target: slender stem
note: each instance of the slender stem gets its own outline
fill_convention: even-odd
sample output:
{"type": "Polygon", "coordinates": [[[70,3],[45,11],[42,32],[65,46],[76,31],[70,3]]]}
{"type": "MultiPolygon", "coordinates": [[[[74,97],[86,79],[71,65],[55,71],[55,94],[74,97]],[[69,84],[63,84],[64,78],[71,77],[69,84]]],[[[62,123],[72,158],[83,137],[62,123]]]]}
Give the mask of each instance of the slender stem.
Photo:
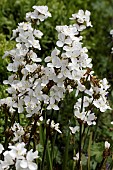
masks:
{"type": "MultiPolygon", "coordinates": [[[[82,145],[82,122],[81,121],[79,122],[80,126],[79,137],[79,155],[78,166],[78,170],[80,169],[81,165],[81,159],[82,145]]],[[[82,98],[81,105],[80,114],[83,110],[83,106],[84,96],[84,92],[82,94],[82,98]]]]}
{"type": "Polygon", "coordinates": [[[84,111],[83,110],[83,105],[84,97],[84,93],[83,91],[82,96],[81,107],[80,112],[84,111]]]}
{"type": "MultiPolygon", "coordinates": [[[[44,146],[44,149],[42,159],[41,170],[44,170],[44,164],[45,160],[44,162],[45,158],[45,155],[48,141],[50,132],[50,128],[53,115],[54,110],[52,108],[51,115],[49,123],[48,131],[46,131],[46,138],[44,146]]],[[[45,121],[45,123],[46,123],[46,122],[45,121]]],[[[46,128],[46,130],[47,130],[47,129],[46,128]]]]}
{"type": "Polygon", "coordinates": [[[90,170],[90,164],[91,154],[91,150],[92,138],[92,131],[90,134],[89,140],[88,151],[87,149],[88,155],[88,170],[90,170]]]}
{"type": "Polygon", "coordinates": [[[79,155],[78,166],[78,170],[79,170],[81,165],[80,166],[81,162],[81,152],[82,140],[82,124],[80,122],[80,126],[79,137],[79,155]]]}
{"type": "Polygon", "coordinates": [[[97,135],[97,131],[100,119],[100,114],[98,114],[96,125],[93,137],[93,143],[95,140],[97,135]]]}
{"type": "MultiPolygon", "coordinates": [[[[51,151],[51,155],[52,163],[53,165],[54,153],[54,147],[57,135],[57,133],[59,132],[55,131],[55,134],[52,141],[51,151]]],[[[61,111],[57,110],[57,122],[59,122],[59,116],[60,112],[61,111]]],[[[61,104],[60,102],[59,107],[60,109],[61,104]]]]}
{"type": "Polygon", "coordinates": [[[54,149],[55,141],[57,136],[57,132],[56,130],[52,143],[51,150],[51,155],[52,163],[53,165],[54,153],[54,149]]]}
{"type": "Polygon", "coordinates": [[[34,137],[33,140],[33,151],[36,151],[36,145],[34,137]]]}
{"type": "Polygon", "coordinates": [[[37,119],[35,119],[34,125],[32,127],[29,139],[27,146],[27,150],[28,149],[33,135],[36,130],[37,119]]]}
{"type": "Polygon", "coordinates": [[[18,113],[18,122],[20,125],[20,113],[16,112],[18,113]]]}
{"type": "MultiPolygon", "coordinates": [[[[67,170],[68,154],[69,147],[70,137],[70,131],[68,130],[66,139],[66,143],[64,155],[64,158],[62,170],[67,170]]],[[[68,129],[69,129],[69,128],[68,127],[68,129]]]]}
{"type": "Polygon", "coordinates": [[[12,126],[14,124],[16,115],[18,113],[14,112],[13,116],[11,118],[11,125],[9,126],[12,126]]]}
{"type": "MultiPolygon", "coordinates": [[[[74,160],[73,163],[72,170],[76,169],[75,168],[76,162],[74,160]]],[[[75,154],[75,150],[74,148],[73,155],[74,157],[75,154]]],[[[74,142],[75,144],[75,140],[74,138],[74,142]]]]}
{"type": "Polygon", "coordinates": [[[41,170],[45,169],[44,168],[44,162],[46,150],[48,138],[47,134],[46,136],[46,140],[45,141],[43,154],[42,159],[41,170]]]}
{"type": "Polygon", "coordinates": [[[8,115],[6,110],[5,115],[5,120],[4,131],[5,137],[4,148],[7,149],[8,139],[7,135],[6,137],[6,132],[5,134],[8,124],[8,115]]]}
{"type": "Polygon", "coordinates": [[[90,130],[89,126],[88,125],[87,130],[84,140],[82,149],[83,148],[84,149],[87,137],[88,137],[89,130],[90,130]]]}
{"type": "Polygon", "coordinates": [[[100,166],[97,166],[95,170],[101,170],[103,166],[106,159],[107,158],[103,158],[100,164],[100,166]]]}

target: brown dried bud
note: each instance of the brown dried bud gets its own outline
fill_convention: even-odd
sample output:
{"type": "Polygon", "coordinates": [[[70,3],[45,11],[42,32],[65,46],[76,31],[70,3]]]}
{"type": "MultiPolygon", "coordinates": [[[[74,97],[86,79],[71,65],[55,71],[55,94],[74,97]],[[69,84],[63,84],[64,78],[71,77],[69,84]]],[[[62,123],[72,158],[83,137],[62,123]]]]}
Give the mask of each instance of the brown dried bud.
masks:
{"type": "Polygon", "coordinates": [[[24,143],[28,143],[30,136],[30,135],[31,134],[27,133],[22,136],[22,140],[24,143]]]}
{"type": "Polygon", "coordinates": [[[109,156],[110,156],[110,149],[106,148],[103,152],[103,157],[105,158],[109,156]]]}
{"type": "Polygon", "coordinates": [[[9,138],[9,137],[13,136],[13,131],[11,129],[7,128],[5,131],[5,136],[9,138]]]}
{"type": "Polygon", "coordinates": [[[98,86],[99,88],[99,79],[95,76],[91,76],[91,82],[92,82],[94,86],[98,86]]]}

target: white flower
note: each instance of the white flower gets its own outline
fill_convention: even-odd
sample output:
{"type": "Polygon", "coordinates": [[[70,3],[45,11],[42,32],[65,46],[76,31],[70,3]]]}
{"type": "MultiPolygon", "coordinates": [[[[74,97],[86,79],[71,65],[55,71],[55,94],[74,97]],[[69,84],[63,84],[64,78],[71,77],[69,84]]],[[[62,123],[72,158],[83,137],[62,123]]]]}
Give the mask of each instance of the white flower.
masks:
{"type": "Polygon", "coordinates": [[[9,63],[7,67],[7,70],[10,71],[17,72],[18,68],[20,64],[19,62],[15,62],[13,63],[9,63]]]}
{"type": "Polygon", "coordinates": [[[33,159],[39,158],[38,153],[38,151],[33,152],[32,148],[31,150],[27,152],[26,159],[25,159],[21,161],[20,162],[20,167],[24,168],[22,169],[28,168],[30,170],[37,170],[38,169],[37,164],[33,162],[35,160],[33,159]]]}
{"type": "Polygon", "coordinates": [[[110,30],[110,33],[113,37],[113,30],[110,30]]]}
{"type": "Polygon", "coordinates": [[[64,25],[66,26],[56,26],[56,30],[60,33],[58,37],[60,41],[59,43],[57,41],[57,46],[59,44],[59,46],[60,44],[62,48],[63,44],[62,46],[61,44],[63,43],[64,44],[64,43],[69,44],[73,43],[72,42],[72,40],[76,39],[75,35],[78,35],[78,32],[76,26],[72,25],[74,26],[70,25],[71,26],[64,25]],[[67,38],[64,37],[65,35],[66,37],[67,38]]]}
{"type": "Polygon", "coordinates": [[[100,81],[101,88],[105,90],[107,90],[110,86],[108,83],[107,79],[105,77],[104,79],[100,81]]]}
{"type": "Polygon", "coordinates": [[[23,127],[19,125],[20,124],[15,122],[13,126],[12,128],[11,126],[12,131],[14,131],[14,134],[15,138],[14,136],[13,141],[18,141],[18,139],[20,143],[22,139],[21,138],[22,134],[23,136],[25,132],[24,133],[23,127]]]}
{"type": "Polygon", "coordinates": [[[107,109],[111,109],[107,102],[105,98],[100,97],[100,98],[93,101],[93,104],[98,108],[99,108],[101,112],[105,112],[107,109]]]}
{"type": "Polygon", "coordinates": [[[30,44],[29,47],[33,47],[32,46],[37,49],[40,50],[41,50],[40,43],[39,45],[39,40],[35,40],[34,37],[29,37],[28,42],[30,44]]]}
{"type": "Polygon", "coordinates": [[[79,108],[76,108],[74,112],[74,116],[78,118],[79,119],[83,120],[84,121],[85,120],[86,112],[80,112],[79,108]]]}
{"type": "MultiPolygon", "coordinates": [[[[84,96],[83,105],[84,108],[88,107],[90,103],[91,103],[93,99],[88,97],[89,96],[84,96]]],[[[82,100],[83,99],[79,98],[76,103],[74,107],[74,108],[78,107],[78,109],[81,105],[82,100]]]]}
{"type": "Polygon", "coordinates": [[[95,113],[91,113],[89,110],[86,116],[85,123],[86,121],[89,126],[91,125],[95,125],[97,123],[95,121],[97,117],[93,114],[95,113]]]}
{"type": "Polygon", "coordinates": [[[27,64],[25,67],[27,71],[33,73],[37,68],[37,64],[35,63],[31,65],[27,64]]]}
{"type": "Polygon", "coordinates": [[[84,21],[84,11],[83,10],[79,10],[78,13],[74,14],[72,14],[72,18],[69,19],[74,20],[77,18],[77,20],[79,23],[83,23],[84,21]]]}
{"type": "Polygon", "coordinates": [[[74,14],[72,14],[72,18],[69,19],[73,20],[77,19],[78,23],[79,23],[83,24],[85,20],[86,24],[86,26],[91,26],[92,27],[90,20],[90,13],[87,9],[85,12],[83,10],[79,10],[78,13],[74,14]]]}
{"type": "MultiPolygon", "coordinates": [[[[57,123],[55,124],[54,120],[52,120],[50,126],[51,128],[56,130],[57,132],[62,133],[59,128],[59,123],[57,123]]],[[[49,118],[46,123],[49,124],[50,120],[49,118]]]]}
{"type": "Polygon", "coordinates": [[[4,157],[4,161],[2,163],[2,168],[8,168],[9,166],[14,164],[14,161],[11,155],[10,156],[10,151],[6,151],[3,153],[4,157]]]}
{"type": "Polygon", "coordinates": [[[41,62],[42,60],[42,59],[37,57],[37,54],[31,50],[30,49],[29,55],[33,62],[41,62]]]}
{"type": "Polygon", "coordinates": [[[73,160],[78,161],[79,159],[79,154],[78,152],[74,158],[73,156],[73,160]]]}
{"type": "Polygon", "coordinates": [[[51,13],[48,11],[48,7],[46,6],[33,6],[34,11],[32,12],[28,12],[26,15],[26,20],[28,21],[35,20],[33,19],[38,20],[37,23],[38,25],[40,20],[41,22],[45,20],[46,18],[51,17],[51,13]]]}
{"type": "Polygon", "coordinates": [[[63,47],[64,44],[71,44],[72,42],[71,38],[68,37],[67,39],[64,33],[59,33],[58,35],[58,39],[59,39],[56,44],[58,47],[63,47]]]}
{"type": "Polygon", "coordinates": [[[74,126],[76,127],[69,127],[69,129],[70,129],[72,134],[74,134],[79,131],[79,126],[74,126]]]}
{"type": "Polygon", "coordinates": [[[85,13],[85,17],[86,25],[92,27],[92,25],[90,21],[90,13],[91,15],[90,11],[86,10],[85,13]]]}
{"type": "Polygon", "coordinates": [[[40,39],[43,35],[43,34],[40,30],[36,30],[36,28],[33,33],[35,37],[40,39]]]}
{"type": "Polygon", "coordinates": [[[109,149],[110,147],[110,143],[107,141],[105,141],[105,149],[109,149]]]}
{"type": "Polygon", "coordinates": [[[65,35],[62,33],[58,34],[58,36],[59,41],[56,42],[58,43],[56,43],[58,47],[63,47],[65,40],[65,35]]]}
{"type": "Polygon", "coordinates": [[[82,92],[85,91],[86,87],[83,85],[78,81],[77,91],[78,90],[82,92]]]}
{"type": "Polygon", "coordinates": [[[59,108],[56,104],[52,104],[52,102],[47,108],[47,110],[51,110],[51,109],[55,110],[59,110],[59,108]]]}
{"type": "Polygon", "coordinates": [[[50,11],[49,13],[48,11],[48,7],[46,6],[33,6],[33,9],[37,10],[39,13],[45,15],[45,17],[51,17],[50,11]]]}
{"type": "Polygon", "coordinates": [[[11,149],[9,152],[9,153],[13,160],[16,158],[16,159],[20,159],[23,158],[23,157],[26,153],[27,150],[25,148],[25,143],[24,142],[20,143],[16,143],[15,147],[14,145],[13,147],[12,145],[7,148],[11,149]]]}

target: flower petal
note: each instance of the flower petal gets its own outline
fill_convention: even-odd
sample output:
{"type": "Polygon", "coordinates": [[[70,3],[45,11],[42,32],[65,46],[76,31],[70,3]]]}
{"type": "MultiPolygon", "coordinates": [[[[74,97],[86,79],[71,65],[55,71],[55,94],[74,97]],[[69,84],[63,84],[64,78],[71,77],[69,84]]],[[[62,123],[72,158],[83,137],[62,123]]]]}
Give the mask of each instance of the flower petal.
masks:
{"type": "Polygon", "coordinates": [[[28,164],[27,166],[27,161],[26,160],[23,160],[20,162],[20,166],[23,168],[27,168],[28,164]]]}

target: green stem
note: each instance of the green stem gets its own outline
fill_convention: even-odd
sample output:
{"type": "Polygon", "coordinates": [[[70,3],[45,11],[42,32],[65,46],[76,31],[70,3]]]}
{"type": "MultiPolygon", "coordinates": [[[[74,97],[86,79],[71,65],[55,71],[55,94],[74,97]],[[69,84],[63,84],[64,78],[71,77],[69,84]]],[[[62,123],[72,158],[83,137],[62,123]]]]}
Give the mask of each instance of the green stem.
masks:
{"type": "MultiPolygon", "coordinates": [[[[81,165],[81,157],[82,153],[81,155],[82,149],[82,122],[81,121],[79,122],[80,126],[79,137],[79,155],[78,166],[78,170],[80,169],[81,165]]],[[[84,96],[84,92],[82,94],[82,98],[81,105],[80,114],[83,110],[83,106],[84,96]]]]}
{"type": "Polygon", "coordinates": [[[64,158],[62,170],[66,170],[67,169],[68,155],[69,144],[70,138],[70,131],[68,129],[68,133],[66,139],[66,143],[64,155],[64,158]]]}
{"type": "Polygon", "coordinates": [[[91,151],[90,150],[92,142],[92,132],[91,132],[89,141],[88,152],[88,170],[90,170],[90,163],[91,151]]]}
{"type": "Polygon", "coordinates": [[[45,169],[44,168],[44,162],[46,150],[48,138],[47,134],[46,136],[46,140],[45,141],[43,154],[42,159],[41,170],[45,169]]]}
{"type": "Polygon", "coordinates": [[[18,115],[18,122],[20,125],[20,115],[17,111],[18,115]]]}
{"type": "Polygon", "coordinates": [[[87,137],[88,137],[89,130],[90,130],[88,125],[87,130],[83,144],[83,149],[84,149],[87,137]]]}
{"type": "Polygon", "coordinates": [[[100,115],[102,114],[98,114],[96,125],[93,137],[93,143],[95,140],[97,135],[97,131],[100,119],[100,115]]]}
{"type": "MultiPolygon", "coordinates": [[[[55,131],[55,134],[53,140],[52,140],[51,153],[52,164],[53,164],[54,154],[54,148],[57,135],[57,131],[55,131]]],[[[60,111],[58,109],[57,114],[57,122],[59,122],[59,115],[60,111]]],[[[61,104],[61,102],[59,105],[59,109],[61,104]]]]}
{"type": "MultiPolygon", "coordinates": [[[[51,115],[49,123],[48,131],[46,131],[46,140],[45,141],[43,154],[42,159],[41,170],[44,170],[44,168],[45,156],[47,145],[50,133],[50,128],[53,115],[54,110],[52,108],[51,115]]],[[[45,123],[46,123],[46,122],[45,121],[45,123]]]]}
{"type": "Polygon", "coordinates": [[[101,170],[103,166],[106,159],[107,158],[103,158],[99,166],[97,166],[95,170],[101,170]]]}
{"type": "Polygon", "coordinates": [[[48,145],[48,141],[47,143],[47,150],[49,161],[49,169],[52,170],[53,170],[52,165],[52,161],[50,151],[50,149],[48,145]]]}
{"type": "Polygon", "coordinates": [[[52,143],[51,150],[51,155],[52,163],[53,165],[54,155],[54,150],[55,142],[57,134],[57,132],[56,130],[52,143]]]}

